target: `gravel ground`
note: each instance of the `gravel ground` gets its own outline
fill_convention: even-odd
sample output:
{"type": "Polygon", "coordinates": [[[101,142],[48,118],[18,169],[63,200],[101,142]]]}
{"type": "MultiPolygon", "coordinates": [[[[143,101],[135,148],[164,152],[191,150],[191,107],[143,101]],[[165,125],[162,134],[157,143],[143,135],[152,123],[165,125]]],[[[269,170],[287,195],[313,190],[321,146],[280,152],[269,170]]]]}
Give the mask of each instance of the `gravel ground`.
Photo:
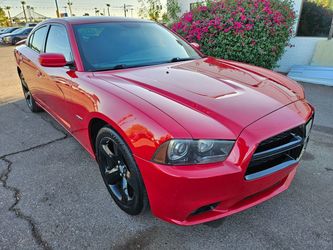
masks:
{"type": "Polygon", "coordinates": [[[241,249],[333,249],[333,123],[332,108],[333,88],[304,84],[306,94],[317,110],[315,123],[310,142],[294,181],[289,190],[266,202],[243,212],[215,222],[189,227],[181,227],[163,222],[153,217],[149,212],[143,215],[134,217],[128,216],[116,207],[104,186],[97,165],[88,155],[83,148],[45,113],[37,114],[30,113],[22,100],[22,93],[15,71],[15,65],[12,56],[12,47],[0,48],[0,67],[7,69],[0,72],[0,249],[72,249],[76,248],[105,249],[241,249]]]}

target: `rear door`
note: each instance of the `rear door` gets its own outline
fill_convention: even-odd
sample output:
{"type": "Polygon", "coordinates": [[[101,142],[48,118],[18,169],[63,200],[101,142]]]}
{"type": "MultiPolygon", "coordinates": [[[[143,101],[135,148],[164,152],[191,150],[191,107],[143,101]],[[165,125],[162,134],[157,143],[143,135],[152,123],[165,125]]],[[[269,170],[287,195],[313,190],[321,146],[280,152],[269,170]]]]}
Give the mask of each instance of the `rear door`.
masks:
{"type": "Polygon", "coordinates": [[[28,41],[27,48],[23,50],[20,56],[21,61],[20,68],[31,92],[34,98],[40,103],[42,102],[42,98],[41,100],[43,90],[43,86],[40,78],[42,74],[40,69],[39,64],[38,58],[40,53],[43,53],[44,49],[45,41],[48,30],[48,24],[39,28],[33,32],[28,41]]]}

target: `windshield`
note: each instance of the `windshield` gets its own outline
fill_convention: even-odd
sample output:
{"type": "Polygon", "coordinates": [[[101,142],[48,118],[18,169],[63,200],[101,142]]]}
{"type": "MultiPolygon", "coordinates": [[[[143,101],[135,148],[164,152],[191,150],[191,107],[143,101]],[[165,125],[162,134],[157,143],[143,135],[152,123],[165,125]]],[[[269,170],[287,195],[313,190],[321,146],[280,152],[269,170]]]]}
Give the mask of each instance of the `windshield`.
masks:
{"type": "Polygon", "coordinates": [[[20,28],[18,29],[17,29],[11,32],[11,34],[18,34],[22,32],[24,30],[20,28]]]}
{"type": "Polygon", "coordinates": [[[74,26],[74,31],[84,65],[87,71],[99,71],[160,64],[164,63],[196,59],[200,58],[200,55],[188,44],[168,30],[157,24],[152,22],[112,22],[108,23],[80,24],[74,26]]]}
{"type": "Polygon", "coordinates": [[[10,33],[16,29],[14,28],[7,28],[3,30],[2,33],[10,33]]]}

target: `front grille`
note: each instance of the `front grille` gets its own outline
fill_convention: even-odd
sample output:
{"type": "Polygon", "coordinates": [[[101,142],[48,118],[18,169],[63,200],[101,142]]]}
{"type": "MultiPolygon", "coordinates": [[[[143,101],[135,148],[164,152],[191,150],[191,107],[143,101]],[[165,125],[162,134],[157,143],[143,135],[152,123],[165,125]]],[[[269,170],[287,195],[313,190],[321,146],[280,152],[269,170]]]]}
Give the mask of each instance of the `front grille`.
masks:
{"type": "MultiPolygon", "coordinates": [[[[308,134],[306,134],[306,126],[308,126],[304,124],[295,128],[281,133],[277,135],[267,139],[261,142],[257,148],[250,162],[245,175],[245,180],[251,180],[259,178],[284,168],[296,163],[299,159],[302,153],[304,146],[308,139],[308,134]]],[[[311,122],[310,126],[312,126],[312,118],[307,124],[311,122]]]]}

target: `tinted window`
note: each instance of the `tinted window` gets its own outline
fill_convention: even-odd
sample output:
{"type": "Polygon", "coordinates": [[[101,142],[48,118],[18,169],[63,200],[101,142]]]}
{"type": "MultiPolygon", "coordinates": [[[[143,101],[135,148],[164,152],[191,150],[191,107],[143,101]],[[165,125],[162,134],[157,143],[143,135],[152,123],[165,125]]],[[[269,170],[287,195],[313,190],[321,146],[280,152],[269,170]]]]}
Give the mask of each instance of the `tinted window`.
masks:
{"type": "Polygon", "coordinates": [[[25,29],[16,29],[15,31],[11,32],[11,34],[19,34],[25,29]]]}
{"type": "Polygon", "coordinates": [[[6,31],[6,32],[11,33],[19,28],[8,28],[6,31]]]}
{"type": "Polygon", "coordinates": [[[33,40],[34,33],[32,33],[29,38],[28,43],[28,47],[32,48],[31,47],[31,44],[33,40]]]}
{"type": "Polygon", "coordinates": [[[86,70],[90,71],[101,70],[114,69],[122,67],[134,67],[166,63],[176,59],[187,60],[201,58],[191,46],[163,27],[155,23],[149,22],[114,22],[112,23],[81,24],[74,26],[75,35],[86,70]]]}
{"type": "Polygon", "coordinates": [[[69,41],[65,27],[59,26],[51,26],[48,36],[46,46],[45,52],[52,53],[60,53],[64,55],[67,61],[73,61],[72,56],[71,49],[69,41]]]}
{"type": "Polygon", "coordinates": [[[24,29],[20,29],[16,30],[10,34],[20,34],[18,35],[25,34],[29,34],[32,29],[33,28],[22,28],[24,29]]]}
{"type": "Polygon", "coordinates": [[[27,28],[29,29],[25,29],[23,33],[24,34],[29,34],[31,32],[32,28],[27,28]]]}
{"type": "Polygon", "coordinates": [[[33,37],[31,41],[31,48],[36,51],[39,52],[43,51],[43,49],[47,32],[48,28],[45,26],[39,29],[34,32],[33,37]]]}

